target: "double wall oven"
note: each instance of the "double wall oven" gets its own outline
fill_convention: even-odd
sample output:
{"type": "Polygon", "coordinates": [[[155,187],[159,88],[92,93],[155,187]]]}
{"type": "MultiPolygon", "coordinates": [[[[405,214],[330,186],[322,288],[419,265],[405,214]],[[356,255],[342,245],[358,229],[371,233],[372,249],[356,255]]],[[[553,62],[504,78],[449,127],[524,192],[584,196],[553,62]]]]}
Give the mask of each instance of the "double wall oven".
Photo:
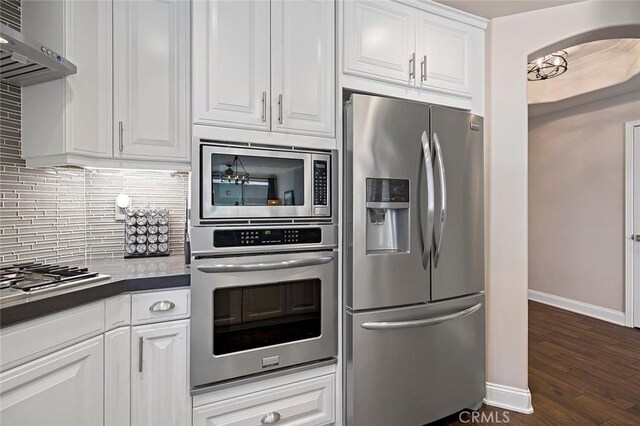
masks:
{"type": "Polygon", "coordinates": [[[195,389],[242,377],[332,358],[337,355],[337,324],[339,310],[337,304],[337,231],[334,194],[336,178],[332,169],[336,161],[334,152],[276,148],[198,140],[194,155],[194,170],[192,185],[192,227],[191,342],[191,386],[195,389]]]}

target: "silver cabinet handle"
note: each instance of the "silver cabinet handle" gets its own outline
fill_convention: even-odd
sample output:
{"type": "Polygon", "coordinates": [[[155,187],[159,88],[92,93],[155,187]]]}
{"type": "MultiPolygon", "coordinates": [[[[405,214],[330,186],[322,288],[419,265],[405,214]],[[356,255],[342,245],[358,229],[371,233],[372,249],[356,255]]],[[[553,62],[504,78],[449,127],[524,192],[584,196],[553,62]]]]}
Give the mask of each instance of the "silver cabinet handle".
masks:
{"type": "Polygon", "coordinates": [[[278,120],[279,124],[283,124],[283,104],[282,106],[283,95],[281,94],[279,94],[278,99],[278,120]]]}
{"type": "Polygon", "coordinates": [[[265,122],[266,122],[266,91],[263,91],[262,96],[262,121],[265,122]]]}
{"type": "Polygon", "coordinates": [[[437,160],[437,163],[439,170],[441,189],[441,195],[440,224],[440,230],[436,245],[436,252],[434,258],[434,267],[437,267],[442,246],[442,240],[445,228],[447,205],[447,195],[446,176],[442,151],[437,133],[434,132],[433,138],[434,142],[437,160]]]}
{"type": "Polygon", "coordinates": [[[277,422],[281,419],[281,415],[277,412],[272,412],[268,413],[262,417],[261,422],[263,424],[273,424],[277,422]]]}
{"type": "Polygon", "coordinates": [[[431,252],[431,248],[433,244],[434,218],[435,207],[434,184],[434,176],[430,145],[426,131],[423,131],[421,139],[423,158],[425,165],[425,170],[427,182],[427,238],[423,240],[422,264],[424,269],[428,268],[431,252]]]}
{"type": "Polygon", "coordinates": [[[121,121],[119,121],[119,151],[122,152],[123,152],[123,122],[121,121]]]}
{"type": "Polygon", "coordinates": [[[138,372],[142,372],[143,370],[143,337],[139,337],[139,357],[138,362],[139,360],[138,372]]]}
{"type": "Polygon", "coordinates": [[[415,57],[416,55],[414,51],[411,56],[409,60],[409,78],[411,79],[415,79],[415,57]]]}
{"type": "Polygon", "coordinates": [[[462,311],[457,312],[425,319],[405,321],[389,322],[366,322],[361,325],[362,328],[369,330],[385,330],[420,327],[425,326],[436,325],[448,321],[465,317],[472,314],[480,309],[483,303],[479,303],[462,311]]]}
{"type": "Polygon", "coordinates": [[[252,263],[244,264],[234,264],[204,265],[196,266],[198,271],[206,273],[242,272],[264,271],[311,266],[326,264],[334,260],[334,256],[325,256],[323,257],[304,259],[297,259],[275,262],[252,263]]]}
{"type": "Polygon", "coordinates": [[[149,311],[154,312],[161,312],[168,311],[174,308],[175,308],[175,303],[171,302],[172,301],[162,300],[164,301],[160,301],[156,302],[150,306],[149,311]]]}
{"type": "Polygon", "coordinates": [[[421,81],[424,82],[427,80],[427,56],[425,55],[423,56],[423,60],[421,63],[421,81]]]}

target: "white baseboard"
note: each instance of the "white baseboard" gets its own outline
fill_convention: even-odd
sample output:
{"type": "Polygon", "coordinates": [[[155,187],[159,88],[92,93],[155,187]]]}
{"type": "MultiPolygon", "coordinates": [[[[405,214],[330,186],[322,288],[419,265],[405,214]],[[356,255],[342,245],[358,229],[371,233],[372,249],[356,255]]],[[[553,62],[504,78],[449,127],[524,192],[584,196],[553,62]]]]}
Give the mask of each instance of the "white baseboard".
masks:
{"type": "Polygon", "coordinates": [[[529,300],[538,302],[566,310],[584,315],[612,323],[625,326],[625,316],[624,312],[614,310],[578,301],[533,290],[528,290],[528,296],[529,300]]]}
{"type": "Polygon", "coordinates": [[[531,402],[531,394],[528,388],[526,389],[522,389],[486,382],[486,396],[483,402],[488,405],[508,410],[526,414],[530,414],[534,412],[531,402]]]}

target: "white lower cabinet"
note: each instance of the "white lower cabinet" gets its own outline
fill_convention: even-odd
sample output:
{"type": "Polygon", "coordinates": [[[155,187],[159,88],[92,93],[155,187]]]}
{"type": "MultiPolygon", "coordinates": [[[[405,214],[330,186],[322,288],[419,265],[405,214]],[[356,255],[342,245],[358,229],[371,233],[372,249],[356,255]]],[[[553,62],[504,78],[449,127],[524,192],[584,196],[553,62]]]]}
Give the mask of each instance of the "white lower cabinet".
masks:
{"type": "Polygon", "coordinates": [[[166,425],[189,425],[191,421],[191,402],[189,396],[188,352],[189,320],[183,320],[131,327],[131,426],[166,425]]]}
{"type": "Polygon", "coordinates": [[[70,426],[101,425],[103,421],[103,336],[100,335],[4,372],[0,375],[0,425],[53,425],[70,426]]]}
{"type": "Polygon", "coordinates": [[[131,328],[127,326],[115,329],[105,333],[104,364],[104,426],[126,426],[130,424],[130,380],[131,328]]]}
{"type": "Polygon", "coordinates": [[[253,426],[263,424],[292,425],[303,425],[308,426],[333,424],[335,420],[334,391],[335,386],[335,374],[329,374],[276,387],[262,390],[243,395],[225,399],[193,408],[193,426],[253,426]]]}

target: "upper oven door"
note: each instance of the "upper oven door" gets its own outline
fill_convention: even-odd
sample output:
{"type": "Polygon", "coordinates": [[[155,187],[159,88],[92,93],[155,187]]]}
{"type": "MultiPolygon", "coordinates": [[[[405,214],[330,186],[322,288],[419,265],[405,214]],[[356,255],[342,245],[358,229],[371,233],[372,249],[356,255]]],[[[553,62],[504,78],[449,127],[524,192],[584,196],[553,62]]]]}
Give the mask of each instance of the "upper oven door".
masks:
{"type": "Polygon", "coordinates": [[[205,221],[224,221],[238,219],[280,217],[302,218],[314,216],[314,165],[325,160],[328,168],[330,155],[301,152],[246,148],[211,145],[201,145],[201,218],[205,221]]]}

